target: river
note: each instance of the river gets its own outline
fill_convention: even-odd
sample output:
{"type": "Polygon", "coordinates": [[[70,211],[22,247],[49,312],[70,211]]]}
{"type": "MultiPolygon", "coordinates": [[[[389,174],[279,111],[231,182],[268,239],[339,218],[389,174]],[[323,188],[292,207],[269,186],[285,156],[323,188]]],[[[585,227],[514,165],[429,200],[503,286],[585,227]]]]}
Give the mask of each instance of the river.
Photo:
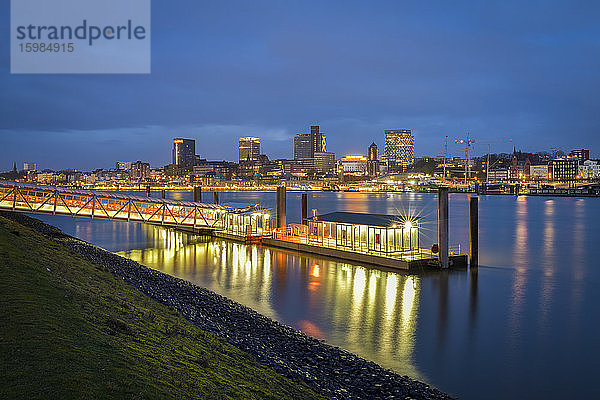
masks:
{"type": "MultiPolygon", "coordinates": [[[[35,216],[74,236],[164,272],[193,282],[250,307],[261,313],[400,373],[426,382],[448,393],[465,399],[544,398],[600,398],[600,389],[594,380],[600,369],[600,199],[493,196],[481,196],[479,201],[480,243],[480,266],[476,274],[465,271],[432,272],[418,275],[379,269],[269,248],[217,240],[208,241],[159,227],[133,223],[40,215],[35,216]]],[[[309,192],[309,208],[322,213],[337,211],[422,215],[421,246],[430,246],[436,239],[437,196],[433,194],[409,193],[342,193],[309,192]]],[[[468,249],[468,194],[450,194],[450,245],[468,249]]],[[[275,210],[275,192],[221,192],[220,202],[260,203],[275,210]]],[[[287,192],[288,223],[300,220],[300,193],[287,192]]],[[[168,192],[168,198],[191,200],[191,192],[168,192]]],[[[205,198],[212,200],[212,193],[204,193],[205,198]]]]}

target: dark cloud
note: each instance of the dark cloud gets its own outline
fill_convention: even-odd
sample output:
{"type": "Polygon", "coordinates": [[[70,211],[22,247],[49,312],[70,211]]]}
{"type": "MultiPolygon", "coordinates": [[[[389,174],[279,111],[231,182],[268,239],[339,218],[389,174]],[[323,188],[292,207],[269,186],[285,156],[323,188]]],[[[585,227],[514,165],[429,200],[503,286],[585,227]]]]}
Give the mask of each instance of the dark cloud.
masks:
{"type": "MultiPolygon", "coordinates": [[[[0,156],[10,167],[13,160],[36,160],[41,166],[93,168],[112,165],[115,159],[147,159],[158,165],[169,162],[171,136],[181,133],[198,139],[197,148],[205,149],[204,157],[236,159],[236,138],[247,133],[264,138],[264,150],[272,157],[291,156],[291,135],[318,122],[327,133],[329,148],[339,154],[364,151],[373,139],[383,146],[383,129],[410,128],[415,132],[417,154],[439,154],[444,136],[459,137],[469,131],[481,143],[499,138],[513,138],[516,145],[525,150],[546,150],[553,146],[564,148],[587,147],[600,157],[599,106],[600,26],[595,19],[600,7],[593,2],[560,1],[446,2],[298,2],[234,1],[212,2],[154,2],[152,13],[152,75],[9,75],[9,50],[1,52],[0,133],[5,146],[0,147],[0,156]],[[84,156],[72,155],[87,144],[93,144],[93,151],[84,156]]],[[[8,24],[2,24],[0,31],[5,50],[8,46],[8,24]]],[[[3,19],[8,21],[8,5],[2,6],[3,19]]]]}

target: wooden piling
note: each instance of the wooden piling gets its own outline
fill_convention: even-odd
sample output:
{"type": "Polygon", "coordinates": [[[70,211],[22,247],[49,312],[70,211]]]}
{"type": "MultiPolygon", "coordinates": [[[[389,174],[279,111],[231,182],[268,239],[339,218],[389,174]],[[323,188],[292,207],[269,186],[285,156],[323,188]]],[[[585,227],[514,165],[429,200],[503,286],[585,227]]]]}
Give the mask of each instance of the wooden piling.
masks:
{"type": "Polygon", "coordinates": [[[219,203],[219,194],[216,190],[213,194],[213,199],[214,204],[218,205],[219,203]]]}
{"type": "Polygon", "coordinates": [[[201,186],[194,186],[194,202],[202,203],[202,193],[201,186]]]}
{"type": "Polygon", "coordinates": [[[166,198],[166,191],[167,190],[163,189],[161,191],[161,198],[164,199],[166,198]]]}
{"type": "Polygon", "coordinates": [[[276,207],[277,213],[277,228],[286,228],[286,187],[282,186],[277,188],[277,203],[276,207]]]}
{"type": "Polygon", "coordinates": [[[307,218],[308,218],[307,195],[306,193],[302,193],[301,196],[301,224],[306,225],[308,225],[307,218]]]}
{"type": "Polygon", "coordinates": [[[478,197],[472,196],[470,199],[470,268],[478,268],[478,197]]]}
{"type": "Polygon", "coordinates": [[[438,232],[439,254],[440,267],[445,268],[449,268],[449,246],[448,237],[449,233],[448,220],[448,188],[438,188],[438,232]]]}
{"type": "Polygon", "coordinates": [[[150,185],[147,185],[146,188],[146,195],[147,197],[151,197],[151,189],[150,185]]]}

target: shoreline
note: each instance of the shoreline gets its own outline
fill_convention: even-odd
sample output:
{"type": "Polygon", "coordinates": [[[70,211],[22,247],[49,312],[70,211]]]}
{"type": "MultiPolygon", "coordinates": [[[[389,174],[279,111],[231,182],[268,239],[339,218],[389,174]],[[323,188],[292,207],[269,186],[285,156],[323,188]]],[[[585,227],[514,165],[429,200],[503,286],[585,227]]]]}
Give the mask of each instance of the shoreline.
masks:
{"type": "Polygon", "coordinates": [[[160,272],[65,234],[57,228],[23,214],[3,213],[3,215],[52,239],[91,262],[104,266],[112,273],[154,300],[174,308],[187,320],[202,330],[212,333],[238,348],[249,353],[262,364],[291,379],[302,381],[319,393],[334,399],[410,398],[419,399],[450,399],[448,395],[426,384],[386,369],[373,362],[362,359],[356,355],[308,336],[297,330],[266,317],[249,308],[192,283],[160,272]]]}

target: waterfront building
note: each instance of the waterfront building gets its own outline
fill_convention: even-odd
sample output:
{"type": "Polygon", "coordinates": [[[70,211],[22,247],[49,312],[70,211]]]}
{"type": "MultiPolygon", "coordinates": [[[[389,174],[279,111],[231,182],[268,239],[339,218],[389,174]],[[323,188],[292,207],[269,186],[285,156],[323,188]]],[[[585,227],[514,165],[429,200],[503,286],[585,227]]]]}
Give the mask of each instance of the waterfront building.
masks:
{"type": "Polygon", "coordinates": [[[400,216],[377,214],[369,214],[346,212],[334,212],[328,214],[320,215],[307,219],[309,239],[318,243],[325,247],[339,247],[354,251],[382,253],[389,256],[398,255],[405,252],[419,249],[419,228],[420,222],[419,218],[409,218],[400,216]]]}
{"type": "Polygon", "coordinates": [[[402,172],[406,170],[406,168],[414,162],[414,137],[411,132],[411,130],[403,129],[399,130],[384,130],[385,140],[384,152],[386,161],[388,168],[388,172],[402,172]]]}
{"type": "Polygon", "coordinates": [[[569,157],[575,158],[579,159],[580,163],[590,159],[589,155],[590,151],[587,149],[578,149],[576,150],[572,150],[569,155],[569,157]]]}
{"type": "Polygon", "coordinates": [[[509,167],[509,179],[512,181],[516,181],[526,179],[530,176],[530,166],[531,164],[528,158],[523,161],[519,161],[515,154],[512,159],[511,165],[509,167]]]}
{"type": "Polygon", "coordinates": [[[314,168],[317,173],[324,174],[332,172],[335,170],[335,153],[331,152],[315,152],[313,160],[313,164],[314,168]]]}
{"type": "Polygon", "coordinates": [[[543,164],[539,165],[530,165],[529,168],[530,174],[529,172],[529,177],[531,180],[538,181],[542,181],[546,180],[547,181],[551,175],[551,169],[548,164],[543,164]]]}
{"type": "Polygon", "coordinates": [[[239,144],[238,148],[239,152],[239,162],[246,161],[253,161],[257,160],[260,154],[260,139],[255,137],[243,137],[239,139],[239,144]]]}
{"type": "Polygon", "coordinates": [[[566,182],[575,180],[577,178],[579,170],[579,158],[574,158],[566,157],[551,161],[552,169],[551,180],[558,182],[566,182]]]}
{"type": "Polygon", "coordinates": [[[591,179],[595,180],[600,179],[600,163],[596,160],[586,160],[581,164],[579,165],[578,170],[578,177],[582,179],[591,179]]]}
{"type": "Polygon", "coordinates": [[[356,175],[367,175],[367,164],[368,158],[362,155],[347,155],[338,161],[340,168],[340,172],[356,175]]]}
{"type": "Polygon", "coordinates": [[[196,158],[195,155],[195,140],[191,139],[176,138],[173,140],[172,161],[173,165],[183,168],[187,168],[191,169],[195,163],[196,158]]]}
{"type": "Polygon", "coordinates": [[[495,170],[490,170],[488,174],[489,181],[492,182],[505,182],[509,180],[509,170],[507,169],[497,169],[495,170]]]}

